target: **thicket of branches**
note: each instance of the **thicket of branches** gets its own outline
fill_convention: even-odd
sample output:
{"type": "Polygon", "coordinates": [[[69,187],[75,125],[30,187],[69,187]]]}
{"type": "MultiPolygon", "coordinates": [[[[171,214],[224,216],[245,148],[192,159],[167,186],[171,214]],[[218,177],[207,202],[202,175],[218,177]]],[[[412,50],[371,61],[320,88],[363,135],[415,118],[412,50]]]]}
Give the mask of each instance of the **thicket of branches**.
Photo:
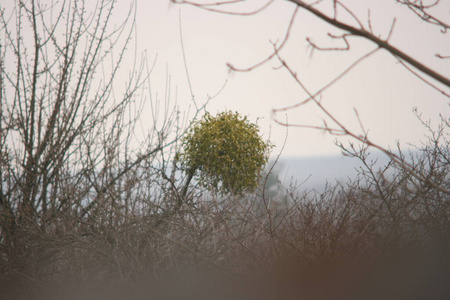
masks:
{"type": "MultiPolygon", "coordinates": [[[[305,298],[332,293],[336,297],[344,297],[351,291],[354,296],[372,292],[373,278],[352,263],[359,262],[369,270],[386,256],[410,253],[414,263],[421,252],[430,253],[416,266],[426,280],[422,288],[444,276],[445,263],[439,262],[440,268],[427,269],[428,260],[448,254],[450,227],[450,182],[449,119],[443,116],[438,128],[433,128],[428,121],[421,121],[429,130],[429,139],[409,154],[380,149],[390,156],[391,162],[381,170],[372,162],[366,146],[378,148],[364,135],[354,134],[336,122],[338,129],[320,128],[329,132],[350,135],[362,143],[363,147],[339,145],[346,154],[360,160],[362,165],[357,177],[344,184],[330,185],[322,192],[305,190],[300,186],[281,187],[269,169],[256,191],[243,195],[216,195],[193,183],[186,192],[186,174],[175,158],[184,132],[201,108],[188,120],[182,120],[180,112],[170,109],[170,95],[162,99],[155,98],[150,91],[147,96],[151,103],[154,127],[149,129],[144,141],[137,142],[136,137],[145,94],[150,87],[151,70],[146,60],[136,63],[124,89],[119,93],[113,89],[125,51],[133,33],[133,13],[119,26],[111,23],[114,1],[99,1],[94,11],[89,11],[82,1],[64,1],[48,7],[38,1],[16,1],[15,10],[7,10],[0,6],[0,168],[0,260],[1,288],[7,290],[25,283],[54,291],[55,287],[91,287],[121,283],[145,284],[166,279],[179,283],[186,273],[209,272],[222,275],[219,290],[229,287],[226,283],[240,281],[236,293],[262,293],[259,298],[282,297],[289,295],[264,293],[271,286],[286,286],[285,292],[302,293],[305,298]],[[239,276],[257,269],[280,275],[282,280],[258,278],[255,285],[239,276]],[[348,287],[352,279],[368,290],[348,287]],[[330,266],[337,266],[339,275],[330,276],[330,266]]],[[[448,30],[445,23],[426,15],[427,7],[411,2],[401,1],[426,21],[448,30]]],[[[314,6],[292,0],[300,7],[314,12],[314,6]]],[[[331,18],[331,24],[347,31],[335,18],[331,18]]],[[[409,276],[412,267],[394,274],[409,276]]],[[[385,299],[394,295],[387,292],[380,297],[385,299]]],[[[312,92],[308,101],[316,101],[312,92]]],[[[401,292],[410,293],[407,285],[401,292]]],[[[213,10],[214,4],[203,7],[213,10]]],[[[271,58],[279,56],[276,50],[271,58]]]]}

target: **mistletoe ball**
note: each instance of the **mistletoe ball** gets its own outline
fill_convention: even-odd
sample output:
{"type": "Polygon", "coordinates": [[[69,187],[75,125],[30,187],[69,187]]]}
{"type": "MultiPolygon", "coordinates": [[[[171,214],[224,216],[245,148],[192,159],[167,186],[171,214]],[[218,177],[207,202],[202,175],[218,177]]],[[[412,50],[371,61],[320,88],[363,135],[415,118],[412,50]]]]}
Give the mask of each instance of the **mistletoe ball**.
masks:
{"type": "Polygon", "coordinates": [[[267,162],[272,145],[268,142],[264,141],[260,135],[258,126],[248,121],[247,117],[242,117],[236,112],[226,111],[213,116],[208,113],[199,121],[193,124],[187,135],[183,140],[184,152],[181,157],[190,174],[196,175],[201,185],[223,193],[241,194],[245,192],[254,190],[257,186],[262,169],[267,162]]]}

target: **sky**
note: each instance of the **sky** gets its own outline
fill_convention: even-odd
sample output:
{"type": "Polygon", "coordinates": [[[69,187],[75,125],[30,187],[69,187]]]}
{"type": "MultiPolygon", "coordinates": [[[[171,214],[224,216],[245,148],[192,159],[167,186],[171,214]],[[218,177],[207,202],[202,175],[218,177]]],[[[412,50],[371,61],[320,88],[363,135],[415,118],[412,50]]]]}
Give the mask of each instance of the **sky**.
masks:
{"type": "MultiPolygon", "coordinates": [[[[264,59],[273,52],[273,43],[284,39],[295,5],[283,0],[276,0],[266,9],[254,16],[235,16],[210,12],[188,5],[173,4],[168,0],[135,0],[133,8],[136,14],[135,33],[122,69],[123,82],[127,80],[127,67],[131,65],[136,57],[146,56],[154,66],[150,79],[153,93],[162,99],[166,89],[167,76],[170,76],[172,101],[183,111],[193,110],[191,88],[197,105],[205,104],[213,95],[206,108],[212,114],[226,110],[238,111],[260,126],[262,135],[276,145],[271,157],[280,153],[284,156],[315,156],[340,154],[340,149],[332,142],[337,138],[318,130],[280,126],[274,122],[272,110],[292,105],[306,99],[306,94],[276,59],[250,72],[230,72],[227,63],[239,68],[248,68],[264,59]],[[188,82],[182,48],[182,36],[190,86],[188,82]]],[[[391,54],[381,50],[355,67],[352,71],[324,92],[320,98],[322,104],[338,119],[352,130],[361,133],[359,122],[354,113],[355,109],[370,139],[383,146],[394,148],[398,140],[405,147],[425,140],[426,131],[412,112],[415,107],[425,120],[430,119],[435,126],[440,113],[449,118],[450,100],[425,84],[407,70],[391,54]]],[[[280,54],[297,73],[302,83],[313,93],[340,74],[358,58],[376,47],[373,43],[356,37],[348,38],[351,46],[349,51],[312,51],[306,40],[307,37],[322,47],[338,47],[343,45],[342,40],[332,40],[327,34],[342,34],[341,30],[331,27],[304,10],[300,10],[295,20],[287,43],[280,54]]],[[[386,37],[395,17],[396,21],[390,42],[395,46],[444,75],[450,78],[450,59],[444,60],[436,58],[435,54],[450,55],[450,33],[442,33],[438,27],[426,24],[406,8],[396,4],[394,0],[348,0],[344,2],[366,27],[370,10],[371,29],[379,36],[386,37]]],[[[324,115],[312,103],[277,115],[282,121],[287,120],[290,124],[321,125],[324,115]]],[[[132,1],[122,0],[117,2],[117,7],[111,23],[120,24],[130,10],[132,1]]],[[[267,1],[252,0],[231,7],[237,11],[251,11],[267,1]]],[[[431,12],[447,21],[450,13],[450,1],[444,1],[440,9],[431,12]]],[[[141,126],[151,128],[152,122],[144,110],[141,126]]],[[[322,9],[329,11],[331,1],[323,1],[322,9]]],[[[354,24],[347,14],[341,12],[339,17],[354,24]]],[[[345,143],[349,141],[346,137],[339,139],[345,143]]]]}
{"type": "MultiPolygon", "coordinates": [[[[230,72],[227,62],[238,68],[247,68],[267,57],[273,50],[272,42],[283,40],[295,6],[287,1],[277,1],[264,11],[254,16],[232,16],[205,11],[188,5],[173,4],[166,0],[141,1],[137,0],[137,40],[138,50],[145,51],[149,57],[157,57],[153,78],[163,88],[165,83],[157,78],[164,78],[166,72],[170,73],[172,85],[177,87],[177,102],[181,108],[192,105],[183,58],[180,37],[180,20],[187,67],[194,96],[198,103],[204,103],[208,97],[216,94],[226,82],[225,88],[206,107],[212,114],[226,109],[240,112],[259,124],[263,135],[275,143],[274,155],[279,154],[287,136],[282,156],[314,156],[338,154],[341,150],[333,144],[334,137],[318,130],[280,126],[273,121],[272,109],[280,108],[294,104],[305,99],[306,95],[285,70],[279,67],[279,61],[274,60],[251,72],[230,72]]],[[[385,51],[379,51],[375,55],[364,61],[322,95],[321,102],[337,118],[357,132],[360,128],[353,109],[358,111],[361,120],[371,139],[385,147],[395,147],[397,140],[407,148],[407,143],[418,144],[425,139],[426,132],[412,111],[416,107],[425,120],[431,119],[435,125],[440,113],[447,117],[449,112],[449,100],[422,82],[398,63],[394,57],[385,51]]],[[[304,11],[300,11],[295,20],[289,40],[281,54],[296,71],[302,81],[310,91],[316,91],[339,74],[358,58],[376,47],[371,43],[355,37],[349,39],[351,46],[350,51],[314,51],[313,55],[306,41],[307,37],[322,46],[341,46],[343,41],[333,41],[326,35],[342,33],[304,11]]],[[[396,22],[390,42],[395,46],[446,76],[450,76],[450,60],[436,59],[435,54],[450,55],[450,33],[443,34],[438,27],[425,24],[410,11],[391,0],[375,1],[345,1],[366,26],[369,8],[373,32],[385,38],[395,17],[396,22]]],[[[322,124],[323,115],[312,103],[285,114],[278,114],[279,118],[293,124],[316,125],[322,124]]],[[[248,11],[261,5],[262,1],[250,1],[244,6],[235,5],[237,11],[248,11]]],[[[444,3],[445,8],[433,13],[448,19],[450,12],[450,5],[444,3]]],[[[343,13],[342,19],[349,20],[343,13]]]]}

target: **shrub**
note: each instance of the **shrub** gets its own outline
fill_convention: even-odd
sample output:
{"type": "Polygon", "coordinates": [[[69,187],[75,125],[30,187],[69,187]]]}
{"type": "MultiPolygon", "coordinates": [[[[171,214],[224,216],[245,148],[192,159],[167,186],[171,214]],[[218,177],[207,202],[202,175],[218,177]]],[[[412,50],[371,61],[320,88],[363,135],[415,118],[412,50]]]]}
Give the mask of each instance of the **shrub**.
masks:
{"type": "Polygon", "coordinates": [[[181,158],[191,176],[198,172],[198,178],[201,185],[223,193],[241,194],[246,191],[251,191],[257,187],[261,171],[268,159],[269,151],[272,147],[270,143],[263,140],[259,134],[258,126],[248,121],[247,117],[243,117],[236,113],[228,111],[217,114],[215,117],[208,113],[199,121],[194,124],[183,141],[184,151],[181,158]]]}

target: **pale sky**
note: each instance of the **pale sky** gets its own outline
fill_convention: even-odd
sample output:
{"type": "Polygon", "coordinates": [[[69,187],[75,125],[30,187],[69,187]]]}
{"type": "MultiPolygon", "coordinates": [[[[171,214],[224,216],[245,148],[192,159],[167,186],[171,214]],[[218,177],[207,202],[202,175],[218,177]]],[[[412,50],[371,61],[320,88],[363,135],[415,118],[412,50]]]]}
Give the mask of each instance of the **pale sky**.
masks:
{"type": "MultiPolygon", "coordinates": [[[[164,75],[167,67],[173,86],[177,85],[178,101],[181,107],[191,104],[182,55],[179,28],[179,12],[181,16],[184,46],[192,87],[197,101],[201,103],[219,90],[226,80],[227,85],[220,95],[210,102],[207,109],[212,113],[228,109],[250,116],[250,120],[258,120],[265,138],[269,136],[273,143],[280,147],[274,150],[275,155],[283,143],[287,129],[274,123],[271,116],[272,109],[290,105],[305,99],[305,94],[284,69],[273,69],[280,64],[275,60],[256,70],[245,73],[229,73],[226,63],[243,68],[253,65],[271,53],[272,47],[270,41],[282,41],[295,6],[285,1],[277,1],[262,13],[249,17],[225,15],[205,11],[186,5],[172,5],[168,0],[138,1],[137,20],[137,44],[140,51],[145,50],[151,58],[158,54],[157,64],[153,78],[164,75]]],[[[394,57],[385,51],[381,51],[363,62],[322,96],[322,103],[338,118],[353,129],[358,129],[358,123],[352,109],[357,109],[370,138],[381,145],[395,147],[396,139],[403,143],[418,143],[423,140],[424,130],[412,112],[416,106],[425,119],[437,119],[439,114],[449,115],[449,100],[423,83],[398,63],[394,57]]],[[[395,46],[446,76],[450,76],[450,59],[442,60],[435,58],[434,54],[450,55],[450,33],[442,34],[438,27],[425,24],[405,8],[395,4],[394,0],[374,1],[347,1],[347,4],[367,25],[368,5],[371,5],[371,24],[374,32],[386,38],[394,16],[397,20],[390,42],[395,46]]],[[[305,11],[300,11],[296,18],[289,42],[282,54],[295,69],[306,86],[314,92],[336,76],[358,58],[376,46],[357,37],[350,38],[351,50],[346,52],[316,52],[310,57],[311,49],[304,40],[308,37],[322,46],[341,46],[343,41],[331,41],[326,33],[340,34],[339,30],[332,28],[305,11]]],[[[289,128],[287,142],[283,156],[303,156],[336,154],[341,151],[332,143],[335,138],[318,131],[307,129],[289,128]]],[[[322,115],[312,103],[288,114],[289,123],[321,124],[322,115]]],[[[448,9],[435,12],[445,20],[450,20],[450,3],[446,3],[448,9]]],[[[247,5],[256,8],[263,1],[249,1],[258,5],[247,5]]],[[[160,81],[160,90],[165,85],[160,81]]]]}
{"type": "MultiPolygon", "coordinates": [[[[122,69],[125,82],[128,68],[135,57],[145,52],[151,62],[157,56],[155,68],[151,76],[153,93],[164,94],[166,73],[170,75],[172,89],[181,110],[187,110],[192,103],[183,60],[180,40],[179,17],[181,13],[183,38],[188,69],[194,95],[198,104],[203,104],[209,96],[215,95],[227,81],[224,90],[208,104],[207,110],[213,114],[227,109],[239,112],[260,125],[262,134],[276,145],[272,155],[279,153],[286,134],[286,128],[275,123],[272,118],[272,109],[292,105],[305,99],[307,95],[294,81],[285,69],[277,68],[280,64],[276,59],[257,69],[246,73],[229,72],[227,62],[239,68],[249,67],[270,55],[273,49],[271,41],[283,40],[295,6],[287,1],[277,0],[263,12],[251,17],[227,15],[209,12],[187,5],[174,5],[168,0],[135,0],[137,5],[136,32],[122,69]]],[[[450,100],[425,84],[399,64],[394,57],[385,51],[381,50],[360,64],[321,96],[321,101],[324,106],[351,129],[358,130],[359,126],[352,108],[356,108],[365,128],[369,130],[369,138],[385,147],[395,147],[396,142],[417,144],[424,139],[425,131],[412,112],[414,106],[427,119],[437,120],[440,113],[449,118],[450,100]]],[[[315,92],[343,71],[358,58],[376,47],[371,42],[355,37],[349,38],[352,50],[343,52],[314,52],[311,57],[311,50],[306,41],[307,36],[322,47],[337,47],[343,45],[341,40],[333,41],[326,35],[343,33],[301,9],[296,18],[289,40],[281,54],[297,73],[302,81],[311,92],[315,92]]],[[[397,20],[390,43],[444,75],[450,78],[450,59],[436,59],[435,54],[450,55],[450,33],[443,34],[438,27],[426,24],[406,8],[396,4],[394,0],[343,0],[366,26],[370,5],[372,30],[381,37],[387,37],[394,16],[397,20]]],[[[287,131],[288,136],[283,156],[312,156],[337,154],[341,151],[333,143],[334,138],[318,130],[291,128],[287,131]]],[[[321,125],[323,114],[311,103],[287,114],[288,123],[310,125],[321,125]]],[[[120,23],[129,10],[131,0],[120,0],[112,22],[120,23]]],[[[444,20],[450,20],[450,1],[443,1],[442,8],[432,13],[444,20]]],[[[248,11],[259,6],[267,1],[255,0],[235,7],[237,11],[248,11]]],[[[141,125],[151,127],[151,118],[144,115],[141,125]]]]}

